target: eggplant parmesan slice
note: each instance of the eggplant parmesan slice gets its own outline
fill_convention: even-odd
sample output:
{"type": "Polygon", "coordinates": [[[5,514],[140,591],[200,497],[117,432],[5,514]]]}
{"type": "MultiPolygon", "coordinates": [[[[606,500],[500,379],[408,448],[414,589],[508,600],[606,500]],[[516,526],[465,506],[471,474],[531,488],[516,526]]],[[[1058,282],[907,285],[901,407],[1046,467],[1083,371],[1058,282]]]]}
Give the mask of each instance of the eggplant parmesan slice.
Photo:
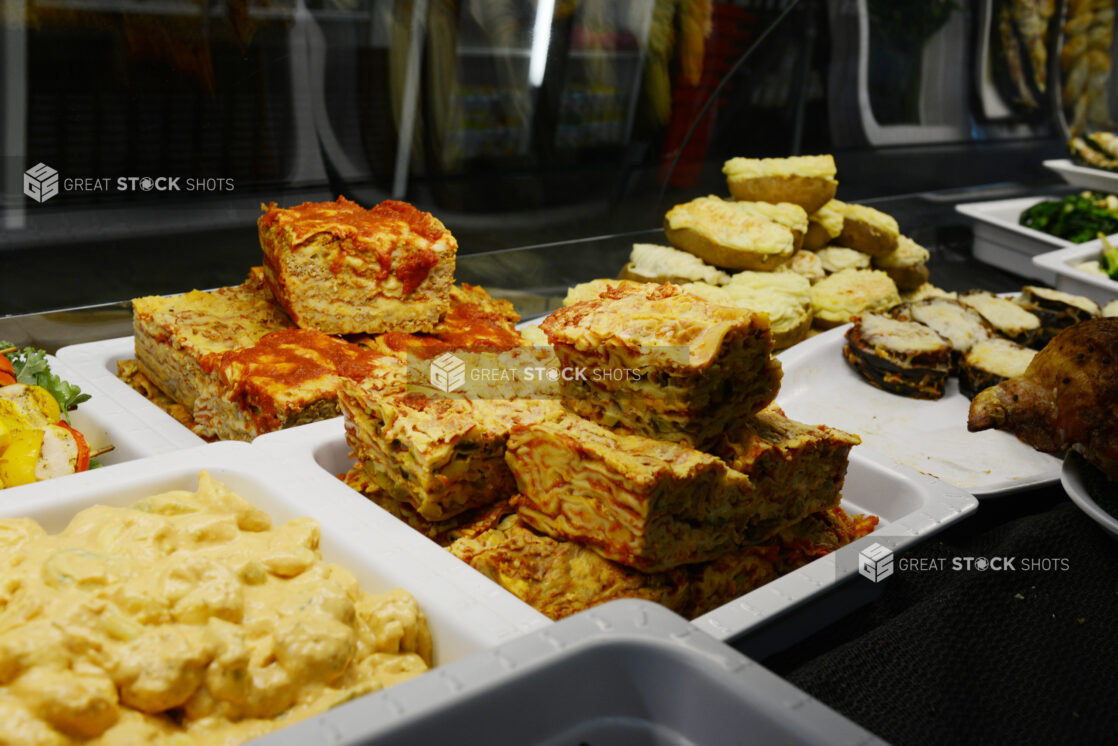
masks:
{"type": "Polygon", "coordinates": [[[1029,346],[1040,336],[1041,330],[1040,318],[1009,298],[1000,297],[987,291],[972,290],[960,294],[959,299],[963,304],[977,312],[997,332],[1020,345],[1029,346]]]}
{"type": "Polygon", "coordinates": [[[894,317],[901,320],[915,321],[928,327],[948,342],[954,351],[952,357],[952,369],[958,371],[963,356],[978,342],[995,336],[992,327],[976,312],[954,299],[944,298],[929,298],[924,300],[899,306],[893,310],[894,317]]]}
{"type": "Polygon", "coordinates": [[[922,399],[937,399],[943,396],[951,365],[952,346],[932,329],[914,321],[894,319],[882,314],[868,313],[855,318],[853,326],[847,331],[843,354],[848,363],[871,384],[891,393],[922,399]]]}
{"type": "Polygon", "coordinates": [[[960,389],[968,398],[972,398],[981,391],[1008,379],[1023,375],[1037,351],[1006,339],[994,338],[977,343],[963,358],[959,375],[960,389]]]}
{"type": "Polygon", "coordinates": [[[1069,327],[1100,315],[1100,308],[1095,302],[1085,297],[1038,286],[1025,286],[1015,302],[1023,308],[1036,315],[1041,321],[1041,331],[1032,346],[1038,349],[1042,348],[1062,330],[1069,327]]]}

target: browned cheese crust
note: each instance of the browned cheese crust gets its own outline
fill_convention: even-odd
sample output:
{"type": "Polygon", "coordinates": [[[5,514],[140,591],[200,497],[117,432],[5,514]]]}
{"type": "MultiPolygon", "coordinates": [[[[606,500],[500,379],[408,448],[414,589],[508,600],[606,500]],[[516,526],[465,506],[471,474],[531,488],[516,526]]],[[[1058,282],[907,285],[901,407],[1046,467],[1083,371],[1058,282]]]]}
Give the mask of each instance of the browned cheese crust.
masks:
{"type": "Polygon", "coordinates": [[[640,285],[630,288],[611,290],[592,300],[580,302],[554,312],[541,324],[564,370],[586,372],[586,376],[566,376],[560,385],[564,403],[573,411],[600,424],[656,438],[694,444],[701,447],[713,441],[733,421],[761,409],[775,397],[781,378],[780,363],[771,357],[773,345],[767,318],[745,310],[709,303],[673,285],[640,285]]]}

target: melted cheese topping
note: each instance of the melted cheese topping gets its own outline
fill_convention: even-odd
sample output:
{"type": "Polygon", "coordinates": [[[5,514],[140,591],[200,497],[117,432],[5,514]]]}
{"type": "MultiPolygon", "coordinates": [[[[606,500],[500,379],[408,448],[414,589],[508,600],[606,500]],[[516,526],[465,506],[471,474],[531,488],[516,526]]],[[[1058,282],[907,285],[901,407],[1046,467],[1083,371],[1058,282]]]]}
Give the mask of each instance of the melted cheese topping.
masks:
{"type": "Polygon", "coordinates": [[[812,302],[815,316],[831,323],[846,323],[853,315],[868,311],[886,310],[898,304],[900,300],[896,285],[888,275],[878,270],[866,270],[848,269],[829,276],[812,286],[812,302]]]}
{"type": "Polygon", "coordinates": [[[717,285],[724,284],[730,277],[724,272],[707,264],[693,254],[670,247],[651,244],[634,244],[630,257],[636,272],[646,277],[677,277],[717,285]]]}
{"type": "Polygon", "coordinates": [[[767,254],[791,254],[794,246],[794,238],[791,230],[762,216],[739,203],[725,201],[717,196],[700,197],[684,204],[674,206],[665,216],[669,228],[673,230],[691,229],[728,248],[767,254]]]}
{"type": "Polygon", "coordinates": [[[837,170],[833,156],[828,154],[812,156],[795,156],[783,158],[753,158],[735,157],[725,162],[722,171],[727,177],[740,179],[765,177],[798,176],[834,180],[837,170]]]}
{"type": "Polygon", "coordinates": [[[965,361],[967,366],[979,368],[1006,378],[1012,378],[1022,376],[1038,352],[1004,339],[987,339],[976,343],[966,354],[965,361]]]}
{"type": "Polygon", "coordinates": [[[896,220],[892,216],[868,206],[855,204],[843,203],[842,208],[844,219],[866,223],[888,234],[899,236],[899,227],[896,220]]]}
{"type": "Polygon", "coordinates": [[[811,294],[811,285],[807,279],[795,273],[744,271],[733,275],[726,289],[736,288],[761,289],[776,291],[790,295],[805,304],[810,304],[811,294]]]}
{"type": "Polygon", "coordinates": [[[569,288],[563,302],[563,306],[569,306],[582,301],[598,298],[603,293],[614,288],[629,289],[636,288],[643,284],[629,280],[603,279],[596,279],[588,282],[581,283],[569,288]]]}
{"type": "Polygon", "coordinates": [[[924,248],[907,236],[901,235],[897,241],[897,247],[893,252],[874,259],[876,266],[883,268],[899,268],[917,266],[926,263],[930,258],[930,253],[924,248]]]}
{"type": "Polygon", "coordinates": [[[711,303],[722,305],[730,306],[734,305],[733,300],[728,292],[722,287],[715,286],[702,282],[696,282],[692,283],[687,283],[680,286],[684,291],[696,296],[711,303]]]}
{"type": "Polygon", "coordinates": [[[816,252],[825,270],[829,273],[835,273],[847,269],[866,269],[870,267],[871,257],[863,252],[848,248],[835,246],[828,246],[816,252]]]}
{"type": "Polygon", "coordinates": [[[826,276],[826,271],[822,262],[815,252],[804,250],[799,250],[784,264],[777,268],[776,273],[793,272],[802,276],[810,282],[818,281],[826,276]]]}
{"type": "Polygon", "coordinates": [[[270,332],[293,327],[291,322],[261,281],[250,277],[249,281],[239,286],[226,287],[210,292],[195,290],[171,297],[151,296],[133,299],[132,303],[137,325],[142,325],[150,335],[177,348],[185,349],[206,368],[206,357],[251,345],[270,332]]]}
{"type": "Polygon", "coordinates": [[[806,211],[799,205],[791,203],[776,203],[739,201],[735,204],[756,214],[767,219],[785,226],[795,231],[802,233],[806,232],[808,227],[808,217],[806,211]]]}
{"type": "Polygon", "coordinates": [[[810,222],[819,224],[831,238],[836,238],[841,234],[844,220],[842,210],[845,203],[832,199],[821,207],[814,213],[809,216],[810,222]]]}
{"type": "Polygon", "coordinates": [[[172,491],[148,498],[129,508],[96,506],[78,513],[63,532],[51,536],[30,519],[0,519],[0,708],[6,743],[77,745],[91,739],[102,745],[146,743],[236,744],[422,672],[430,665],[431,641],[424,617],[412,597],[400,590],[373,596],[361,590],[350,572],[320,560],[318,523],[301,517],[273,529],[266,515],[202,472],[198,492],[172,491]]]}
{"type": "Polygon", "coordinates": [[[1102,308],[1101,312],[1101,316],[1107,318],[1118,317],[1118,300],[1112,301],[1102,308]]]}
{"type": "Polygon", "coordinates": [[[925,282],[913,290],[906,292],[901,295],[903,301],[912,303],[929,298],[939,297],[940,298],[957,298],[957,293],[946,291],[930,283],[925,282]]]}
{"type": "Polygon", "coordinates": [[[773,333],[780,334],[793,329],[805,322],[805,318],[810,312],[810,284],[800,276],[794,274],[790,276],[808,285],[807,293],[802,294],[785,292],[778,286],[751,286],[747,284],[731,284],[721,287],[715,287],[701,283],[691,283],[680,287],[687,291],[713,303],[741,308],[767,317],[773,333]]]}
{"type": "Polygon", "coordinates": [[[967,293],[960,300],[966,305],[972,308],[993,325],[995,328],[1015,334],[1024,331],[1038,329],[1042,326],[1039,318],[1007,298],[1001,298],[989,293],[967,293]]]}
{"type": "Polygon", "coordinates": [[[557,310],[542,322],[541,326],[553,344],[568,344],[581,351],[598,350],[608,343],[612,352],[624,356],[633,369],[664,368],[702,368],[708,366],[722,349],[725,337],[735,330],[752,329],[759,335],[767,330],[768,322],[744,310],[710,303],[669,284],[660,285],[638,284],[635,290],[617,289],[591,300],[557,310]]]}
{"type": "Polygon", "coordinates": [[[879,314],[869,313],[860,317],[858,323],[863,338],[869,345],[894,351],[910,353],[914,355],[943,349],[948,346],[944,339],[931,329],[918,323],[898,320],[879,314]]]}
{"type": "Polygon", "coordinates": [[[1085,297],[1051,289],[1033,286],[1027,286],[1023,288],[1026,296],[1031,295],[1043,301],[1058,302],[1080,309],[1092,315],[1098,315],[1100,310],[1098,305],[1093,301],[1085,297]]]}
{"type": "Polygon", "coordinates": [[[983,326],[979,315],[954,301],[933,299],[909,306],[909,315],[915,320],[927,325],[950,342],[953,348],[959,352],[967,352],[979,341],[990,338],[989,332],[983,326]]]}

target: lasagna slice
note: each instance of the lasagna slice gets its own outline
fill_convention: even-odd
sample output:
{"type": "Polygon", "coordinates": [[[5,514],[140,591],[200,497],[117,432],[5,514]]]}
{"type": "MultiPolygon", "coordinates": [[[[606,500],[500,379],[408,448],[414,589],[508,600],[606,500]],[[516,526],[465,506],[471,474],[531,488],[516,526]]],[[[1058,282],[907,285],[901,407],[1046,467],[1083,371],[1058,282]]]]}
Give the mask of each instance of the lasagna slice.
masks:
{"type": "Polygon", "coordinates": [[[816,514],[783,531],[763,545],[739,550],[707,563],[674,568],[663,572],[644,573],[609,560],[580,543],[555,539],[532,529],[519,514],[508,514],[491,527],[471,535],[462,536],[449,545],[449,551],[550,618],[556,620],[617,598],[639,598],[657,602],[688,618],[697,617],[871,532],[878,521],[874,516],[849,515],[839,507],[816,514]]]}
{"type": "Polygon", "coordinates": [[[425,518],[408,502],[394,499],[368,476],[370,471],[359,461],[341,478],[350,487],[396,518],[441,546],[446,547],[458,538],[475,536],[491,528],[507,514],[511,512],[511,508],[506,500],[468,510],[442,521],[432,521],[425,518]]]}
{"type": "Polygon", "coordinates": [[[403,381],[367,380],[344,381],[338,396],[345,419],[346,439],[368,480],[396,501],[410,505],[426,521],[442,521],[476,507],[507,498],[515,492],[515,481],[505,461],[505,447],[511,427],[559,416],[559,403],[548,401],[430,397],[408,393],[403,381]]]}
{"type": "MultiPolygon", "coordinates": [[[[759,543],[813,511],[838,504],[837,488],[810,495],[799,488],[803,485],[826,485],[827,478],[814,479],[806,472],[822,467],[802,454],[810,454],[810,438],[773,447],[765,459],[753,453],[766,449],[743,444],[741,464],[756,472],[756,480],[731,467],[721,459],[680,444],[615,432],[568,413],[563,417],[514,428],[508,440],[506,459],[515,477],[519,493],[511,502],[528,525],[557,539],[580,542],[615,562],[648,572],[714,559],[739,547],[759,543]],[[764,471],[783,459],[796,462],[771,479],[764,471]],[[780,477],[794,475],[790,484],[781,484],[780,477]]],[[[820,447],[835,447],[844,456],[853,440],[828,433],[818,438],[820,447]]],[[[779,443],[782,435],[765,434],[779,443]]]]}
{"type": "Polygon", "coordinates": [[[196,290],[176,296],[148,296],[132,300],[135,350],[139,372],[162,391],[192,412],[198,395],[206,388],[220,358],[225,353],[254,344],[268,333],[293,327],[292,323],[265,286],[260,272],[253,271],[244,284],[206,292],[196,290]]]}
{"type": "Polygon", "coordinates": [[[264,285],[262,272],[254,270],[245,284],[209,292],[195,291],[177,296],[136,298],[133,302],[136,364],[119,367],[122,377],[204,438],[251,440],[260,434],[338,415],[337,390],[341,378],[382,377],[402,367],[396,359],[384,357],[345,340],[311,330],[295,328],[264,285]]]}
{"type": "Polygon", "coordinates": [[[396,359],[384,357],[345,340],[307,329],[286,329],[267,334],[252,345],[224,353],[215,361],[213,373],[207,378],[193,409],[195,431],[202,435],[234,440],[251,440],[261,434],[340,415],[336,392],[343,379],[378,379],[395,374],[400,365],[396,359]]]}
{"type": "MultiPolygon", "coordinates": [[[[782,529],[812,514],[839,506],[851,448],[862,441],[858,436],[823,425],[808,425],[787,418],[779,408],[771,405],[723,436],[713,451],[731,468],[747,476],[756,492],[762,495],[785,495],[786,506],[783,512],[769,520],[773,530],[782,529]]],[[[756,527],[762,531],[768,531],[763,524],[756,527]]]]}
{"type": "Polygon", "coordinates": [[[766,317],[746,310],[710,303],[673,285],[648,285],[609,290],[596,298],[557,310],[541,323],[562,368],[560,388],[564,404],[574,412],[600,424],[641,435],[703,447],[714,441],[731,423],[764,407],[775,398],[781,379],[780,363],[772,358],[773,341],[766,317]]]}
{"type": "Polygon", "coordinates": [[[873,385],[891,393],[922,399],[938,399],[943,396],[951,367],[952,347],[945,339],[928,327],[914,321],[897,320],[880,314],[868,313],[858,316],[846,334],[843,355],[852,368],[873,385]]]}
{"type": "Polygon", "coordinates": [[[298,326],[333,334],[430,331],[447,310],[458,244],[439,219],[406,203],[387,200],[368,210],[341,196],[334,202],[308,203],[281,209],[273,203],[262,208],[264,213],[258,220],[259,237],[264,256],[264,270],[270,289],[298,326]]]}
{"type": "Polygon", "coordinates": [[[492,297],[481,287],[465,284],[451,287],[449,305],[446,312],[430,331],[425,333],[389,332],[375,336],[361,338],[357,342],[384,354],[405,358],[409,353],[423,359],[435,357],[449,350],[478,348],[505,349],[524,345],[525,341],[515,327],[520,318],[509,301],[492,297]]]}

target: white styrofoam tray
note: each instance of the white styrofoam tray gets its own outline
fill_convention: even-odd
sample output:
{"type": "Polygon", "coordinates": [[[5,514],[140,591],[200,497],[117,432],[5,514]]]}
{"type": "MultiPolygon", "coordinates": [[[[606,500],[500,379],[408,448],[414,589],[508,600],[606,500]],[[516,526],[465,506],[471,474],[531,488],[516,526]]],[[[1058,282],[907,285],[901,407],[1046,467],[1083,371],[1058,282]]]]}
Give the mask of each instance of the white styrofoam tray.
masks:
{"type": "Polygon", "coordinates": [[[1020,225],[1020,216],[1023,211],[1041,202],[1059,197],[1025,197],[1012,199],[957,204],[956,210],[974,220],[974,233],[973,254],[976,259],[1023,276],[1033,278],[1051,284],[1055,278],[1054,274],[1045,269],[1036,267],[1031,261],[1031,257],[1072,244],[1067,240],[1020,225]]]}
{"type": "Polygon", "coordinates": [[[127,506],[149,496],[173,489],[196,490],[198,473],[203,470],[270,515],[275,526],[298,516],[309,516],[320,522],[322,557],[351,571],[366,591],[380,592],[400,586],[416,597],[431,627],[436,665],[457,660],[548,624],[547,619],[509,595],[492,594],[491,584],[481,583],[477,574],[380,511],[343,484],[330,484],[294,464],[277,461],[247,443],[226,442],[201,446],[35,484],[4,492],[0,507],[0,516],[34,518],[49,532],[61,531],[76,513],[95,504],[127,506]]]}
{"type": "Polygon", "coordinates": [[[1068,183],[1072,185],[1101,192],[1118,194],[1118,173],[1076,164],[1067,158],[1042,161],[1044,166],[1058,173],[1068,183]]]}
{"type": "MultiPolygon", "coordinates": [[[[964,490],[896,465],[862,446],[853,450],[844,489],[843,507],[850,511],[877,515],[882,520],[874,533],[758,589],[695,619],[693,624],[720,640],[731,639],[786,612],[857,575],[857,553],[877,540],[895,549],[903,548],[962,518],[977,507],[976,499],[964,490]]],[[[252,444],[269,452],[276,460],[300,465],[300,471],[318,471],[320,481],[341,484],[337,478],[352,466],[341,417],[260,436],[252,444]]],[[[806,422],[828,422],[825,418],[808,416],[806,422]]],[[[502,590],[497,584],[491,583],[494,592],[502,590]]]]}
{"type": "Polygon", "coordinates": [[[1102,306],[1118,298],[1118,281],[1078,269],[1075,265],[1091,260],[1099,258],[1102,250],[1102,239],[1096,239],[1091,241],[1039,255],[1033,258],[1034,264],[1056,275],[1054,285],[1058,290],[1090,298],[1102,306]]]}
{"type": "Polygon", "coordinates": [[[968,432],[967,423],[970,401],[959,391],[957,378],[950,378],[943,398],[936,400],[921,400],[893,394],[874,387],[848,365],[841,354],[849,324],[821,333],[779,354],[785,372],[777,402],[791,418],[811,422],[821,422],[860,435],[864,444],[902,465],[957,485],[980,497],[1006,495],[1034,486],[1057,482],[1062,464],[1058,458],[1037,451],[1008,433],[994,430],[968,432]]]}
{"type": "Polygon", "coordinates": [[[329,743],[338,746],[440,744],[499,746],[573,746],[580,744],[691,746],[738,743],[759,744],[840,744],[862,746],[885,743],[723,643],[716,641],[668,610],[647,601],[622,600],[608,603],[446,667],[429,676],[418,677],[271,734],[256,742],[263,746],[329,743]]]}
{"type": "Polygon", "coordinates": [[[99,390],[101,397],[110,401],[120,410],[126,411],[152,429],[157,430],[177,448],[188,448],[203,444],[204,440],[117,377],[117,361],[135,358],[133,337],[129,336],[61,347],[55,355],[99,390]]]}
{"type": "MultiPolygon", "coordinates": [[[[136,414],[104,391],[97,381],[57,356],[48,355],[47,360],[52,372],[64,380],[77,386],[91,397],[69,413],[70,424],[82,433],[92,452],[113,445],[113,450],[95,458],[102,466],[107,467],[162,453],[170,452],[202,444],[202,440],[169,417],[146,419],[136,414]]],[[[17,491],[27,489],[28,485],[6,488],[2,493],[6,501],[17,491]]],[[[58,478],[70,481],[74,475],[58,478]]]]}

